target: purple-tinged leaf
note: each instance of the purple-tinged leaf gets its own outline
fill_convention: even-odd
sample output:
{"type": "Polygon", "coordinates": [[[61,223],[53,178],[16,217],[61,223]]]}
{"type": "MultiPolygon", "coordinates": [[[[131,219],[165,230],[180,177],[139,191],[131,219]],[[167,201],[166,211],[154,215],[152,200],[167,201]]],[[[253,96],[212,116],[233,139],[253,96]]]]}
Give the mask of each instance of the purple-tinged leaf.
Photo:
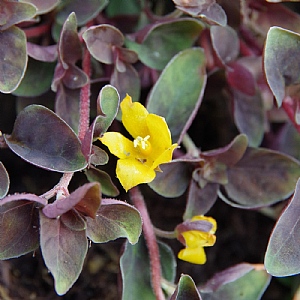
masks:
{"type": "Polygon", "coordinates": [[[138,240],[141,233],[142,227],[142,222],[140,214],[138,210],[132,206],[122,201],[111,199],[103,199],[100,207],[98,211],[95,219],[87,218],[87,236],[95,243],[102,243],[110,241],[122,237],[126,237],[131,244],[135,244],[138,240]]]}
{"type": "Polygon", "coordinates": [[[40,214],[40,239],[42,254],[47,267],[54,277],[55,285],[55,289],[58,295],[63,295],[69,290],[78,278],[82,270],[84,260],[86,256],[88,247],[88,241],[86,235],[85,230],[79,231],[72,230],[63,223],[60,218],[54,219],[47,218],[41,211],[40,214]]]}
{"type": "MultiPolygon", "coordinates": [[[[6,0],[0,0],[0,31],[4,31],[8,29],[10,27],[23,21],[29,20],[30,19],[34,17],[36,13],[36,7],[28,3],[24,3],[16,1],[6,0]]],[[[3,57],[5,56],[0,56],[3,57]]]]}
{"type": "Polygon", "coordinates": [[[89,217],[94,218],[96,217],[96,214],[101,202],[101,195],[100,184],[96,182],[88,183],[80,187],[70,194],[68,197],[55,200],[54,202],[47,205],[43,208],[43,212],[46,217],[51,218],[56,218],[61,215],[69,211],[74,208],[82,214],[89,217]]]}
{"type": "Polygon", "coordinates": [[[236,59],[239,53],[239,39],[235,30],[228,26],[224,27],[220,26],[212,26],[210,29],[210,33],[212,44],[212,46],[217,56],[222,64],[225,65],[232,61],[236,59]]]}
{"type": "Polygon", "coordinates": [[[87,84],[89,79],[84,71],[83,71],[78,67],[75,65],[72,64],[68,65],[68,68],[64,74],[63,78],[62,79],[63,84],[69,89],[78,89],[82,87],[87,84]]]}
{"type": "Polygon", "coordinates": [[[62,7],[58,12],[56,17],[56,21],[60,24],[63,24],[66,19],[69,15],[70,13],[74,12],[76,15],[78,20],[78,24],[79,26],[84,25],[89,21],[96,17],[105,7],[108,3],[108,0],[85,0],[84,5],[82,5],[82,0],[74,0],[70,1],[65,1],[62,7]]]}
{"type": "Polygon", "coordinates": [[[102,193],[108,196],[114,197],[118,195],[119,195],[119,191],[112,181],[110,176],[105,172],[101,170],[95,168],[91,166],[90,168],[85,169],[85,174],[87,178],[90,182],[99,182],[101,185],[101,189],[102,193]]]}
{"type": "Polygon", "coordinates": [[[80,99],[80,89],[70,89],[66,87],[62,84],[57,85],[57,91],[55,101],[55,111],[57,115],[61,118],[72,128],[75,133],[78,133],[79,121],[80,117],[79,115],[80,109],[79,111],[80,99]]]}
{"type": "Polygon", "coordinates": [[[0,203],[0,256],[1,260],[18,257],[34,250],[39,247],[39,234],[38,211],[36,207],[36,204],[30,201],[22,200],[20,201],[12,202],[1,205],[1,200],[0,203]]]}
{"type": "Polygon", "coordinates": [[[129,49],[125,48],[118,48],[118,59],[124,62],[132,64],[138,61],[138,57],[137,53],[129,49]]]}
{"type": "Polygon", "coordinates": [[[86,229],[86,223],[84,219],[75,209],[72,209],[67,212],[61,215],[60,218],[61,222],[67,227],[71,230],[76,231],[82,231],[86,229]]]}
{"type": "Polygon", "coordinates": [[[12,93],[17,96],[30,97],[34,97],[42,95],[50,89],[54,71],[55,67],[55,63],[49,63],[33,60],[35,59],[29,59],[26,71],[24,76],[20,84],[17,89],[12,93]]]}
{"type": "MultiPolygon", "coordinates": [[[[0,205],[4,205],[15,201],[22,201],[26,200],[32,202],[36,202],[36,205],[38,202],[41,206],[45,206],[48,203],[46,199],[38,196],[34,194],[29,194],[25,193],[23,194],[17,194],[9,195],[5,197],[0,200],[0,205]]],[[[38,206],[37,204],[36,206],[38,206]]]]}
{"type": "Polygon", "coordinates": [[[170,300],[188,300],[186,299],[193,300],[202,300],[202,299],[192,278],[188,275],[182,274],[180,278],[177,286],[175,291],[171,297],[170,300]]]}
{"type": "MultiPolygon", "coordinates": [[[[0,199],[2,198],[6,196],[8,192],[10,183],[9,175],[7,171],[2,162],[0,162],[0,199]]],[[[0,200],[0,204],[1,204],[1,200],[0,200]]]]}
{"type": "Polygon", "coordinates": [[[0,57],[3,57],[0,61],[0,92],[5,93],[10,93],[16,89],[20,83],[24,75],[26,69],[27,63],[26,38],[25,34],[22,30],[15,26],[13,26],[4,31],[0,31],[0,57]]]}
{"type": "Polygon", "coordinates": [[[229,166],[236,164],[243,156],[246,150],[248,144],[248,140],[245,134],[240,134],[233,139],[233,141],[224,147],[204,152],[201,153],[201,157],[206,161],[212,159],[229,166]]]}
{"type": "Polygon", "coordinates": [[[248,70],[245,66],[240,63],[236,62],[231,62],[228,66],[226,70],[226,77],[227,81],[232,88],[248,96],[254,96],[256,93],[256,83],[255,79],[250,70],[248,70]]]}
{"type": "Polygon", "coordinates": [[[197,112],[202,100],[207,77],[205,67],[205,56],[203,50],[199,48],[190,48],[178,53],[168,64],[163,71],[150,93],[147,108],[149,112],[159,115],[165,118],[171,132],[173,142],[180,144],[181,139],[188,129],[197,112]]]}
{"type": "Polygon", "coordinates": [[[120,30],[113,26],[106,24],[102,24],[104,25],[91,26],[84,32],[82,36],[86,44],[89,51],[94,58],[99,61],[106,64],[114,64],[114,47],[121,47],[124,43],[124,37],[120,30]]]}
{"type": "Polygon", "coordinates": [[[219,184],[215,183],[208,183],[202,188],[200,187],[198,182],[192,179],[190,183],[188,195],[186,208],[183,217],[184,220],[190,219],[196,215],[205,215],[210,209],[214,204],[217,199],[217,193],[219,188],[219,184]]]}
{"type": "Polygon", "coordinates": [[[102,165],[104,165],[108,163],[109,158],[107,153],[102,149],[94,145],[92,145],[92,149],[90,157],[90,163],[95,166],[102,165]]]}
{"type": "Polygon", "coordinates": [[[28,55],[36,60],[46,62],[53,62],[56,60],[57,60],[58,55],[57,50],[57,45],[43,46],[36,44],[32,44],[34,43],[27,42],[27,51],[28,55]]]}
{"type": "Polygon", "coordinates": [[[59,56],[64,69],[68,69],[68,64],[75,64],[78,60],[82,58],[82,53],[81,44],[78,36],[77,29],[77,22],[75,13],[71,13],[66,20],[63,25],[60,36],[59,43],[59,56]]]}
{"type": "Polygon", "coordinates": [[[154,180],[148,184],[155,192],[165,197],[170,198],[178,197],[182,195],[188,187],[191,177],[193,170],[193,166],[186,162],[178,161],[173,161],[167,164],[160,165],[162,172],[158,172],[154,180]]]}
{"type": "Polygon", "coordinates": [[[46,0],[48,1],[42,0],[22,0],[22,2],[30,3],[31,4],[35,6],[37,10],[36,14],[39,15],[47,13],[54,9],[58,4],[59,4],[60,0],[46,0]]]}
{"type": "Polygon", "coordinates": [[[133,101],[138,101],[140,97],[141,88],[141,84],[139,75],[135,68],[131,65],[127,63],[124,63],[125,70],[123,72],[119,72],[117,68],[115,67],[110,80],[111,85],[115,86],[119,93],[121,100],[125,98],[126,94],[128,94],[132,97],[133,101]]]}
{"type": "Polygon", "coordinates": [[[300,163],[291,157],[275,151],[261,148],[248,148],[241,160],[227,170],[228,176],[228,183],[223,187],[229,199],[228,203],[233,206],[247,208],[252,208],[270,205],[287,198],[293,193],[296,183],[300,175],[300,163]]]}
{"type": "MultiPolygon", "coordinates": [[[[125,245],[125,249],[120,260],[120,265],[122,277],[122,300],[144,299],[151,300],[156,300],[151,284],[150,275],[150,267],[148,251],[143,237],[141,237],[136,245],[131,245],[127,242],[125,245]]],[[[162,242],[158,242],[159,247],[160,259],[163,262],[161,266],[162,268],[162,277],[170,282],[174,282],[176,271],[176,261],[172,249],[162,242]]]]}
{"type": "Polygon", "coordinates": [[[45,107],[38,105],[30,105],[20,112],[16,119],[13,131],[10,136],[5,135],[6,142],[10,149],[20,157],[28,162],[45,169],[60,172],[73,172],[81,170],[85,168],[87,164],[81,150],[80,141],[70,127],[54,113],[45,107]]]}
{"type": "Polygon", "coordinates": [[[285,276],[289,276],[300,273],[300,263],[299,259],[300,253],[299,241],[300,235],[300,228],[299,224],[300,212],[300,180],[298,180],[296,187],[294,196],[278,220],[274,228],[270,238],[265,256],[265,260],[264,263],[267,270],[271,275],[280,277],[285,276]]]}
{"type": "Polygon", "coordinates": [[[300,61],[297,55],[299,48],[300,35],[294,32],[277,27],[271,27],[267,35],[264,52],[264,69],[267,81],[276,99],[278,107],[279,105],[280,107],[285,96],[285,88],[288,86],[298,84],[300,83],[300,74],[299,76],[300,61]]]}
{"type": "Polygon", "coordinates": [[[202,23],[193,18],[183,18],[179,19],[175,19],[155,24],[148,32],[144,38],[142,44],[139,44],[128,39],[125,42],[126,46],[137,53],[138,53],[139,59],[146,65],[153,69],[163,70],[172,58],[175,55],[179,52],[192,46],[195,42],[204,28],[202,23]]]}
{"type": "Polygon", "coordinates": [[[271,276],[264,270],[263,266],[257,265],[252,265],[244,263],[227,269],[216,274],[204,285],[200,287],[200,292],[203,300],[220,300],[218,299],[227,300],[246,300],[261,299],[264,292],[268,286],[271,279],[271,276]]]}
{"type": "Polygon", "coordinates": [[[247,135],[249,146],[256,147],[260,145],[264,136],[265,113],[263,100],[259,92],[257,92],[252,97],[237,90],[233,90],[234,106],[234,115],[235,123],[240,132],[247,135]]]}
{"type": "Polygon", "coordinates": [[[191,15],[195,17],[199,17],[209,24],[216,25],[226,26],[227,22],[227,17],[225,12],[219,4],[217,4],[215,0],[203,1],[191,1],[177,0],[173,0],[173,2],[177,5],[176,7],[186,13],[191,15]]]}

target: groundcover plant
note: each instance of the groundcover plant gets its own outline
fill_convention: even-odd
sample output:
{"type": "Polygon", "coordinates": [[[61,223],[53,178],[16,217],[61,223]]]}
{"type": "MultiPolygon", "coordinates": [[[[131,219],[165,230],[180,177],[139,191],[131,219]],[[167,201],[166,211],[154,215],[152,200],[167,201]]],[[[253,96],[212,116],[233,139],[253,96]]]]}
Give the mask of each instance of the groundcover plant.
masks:
{"type": "Polygon", "coordinates": [[[156,0],[0,0],[0,295],[1,299],[90,299],[168,299],[172,300],[199,299],[247,300],[262,299],[300,299],[299,278],[300,268],[300,180],[300,108],[300,19],[298,2],[254,0],[156,0]],[[104,256],[116,256],[114,273],[119,274],[114,283],[104,274],[111,271],[103,266],[104,256]],[[31,273],[21,271],[25,256],[27,266],[32,265],[31,273]]]}

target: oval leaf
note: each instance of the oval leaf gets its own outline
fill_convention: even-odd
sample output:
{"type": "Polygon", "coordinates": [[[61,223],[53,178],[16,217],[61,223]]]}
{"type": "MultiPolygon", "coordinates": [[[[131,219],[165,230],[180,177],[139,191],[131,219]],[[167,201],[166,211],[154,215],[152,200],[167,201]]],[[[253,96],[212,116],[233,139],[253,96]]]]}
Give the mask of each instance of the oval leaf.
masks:
{"type": "Polygon", "coordinates": [[[97,213],[95,220],[87,217],[87,235],[93,242],[98,243],[102,243],[114,240],[120,237],[126,237],[131,244],[136,244],[141,233],[142,226],[142,222],[141,217],[139,211],[132,206],[122,201],[110,199],[103,199],[100,208],[97,213]]]}
{"type": "Polygon", "coordinates": [[[54,219],[47,218],[41,211],[40,213],[40,239],[42,254],[47,267],[54,277],[55,283],[55,289],[58,295],[63,295],[68,291],[78,278],[81,272],[86,254],[87,254],[88,244],[85,231],[75,231],[64,225],[60,218],[54,219]]]}
{"type": "Polygon", "coordinates": [[[294,85],[300,83],[300,76],[299,74],[300,62],[298,53],[299,49],[300,35],[294,32],[278,27],[271,27],[267,35],[264,52],[264,69],[268,83],[276,99],[278,105],[280,107],[285,96],[285,86],[294,85]]]}
{"type": "Polygon", "coordinates": [[[10,27],[21,22],[28,20],[34,17],[36,13],[37,10],[35,6],[31,4],[14,1],[0,0],[1,13],[0,18],[0,31],[4,31],[8,29],[10,27]]]}
{"type": "MultiPolygon", "coordinates": [[[[148,33],[141,44],[138,44],[127,39],[125,43],[127,47],[138,53],[140,59],[143,63],[151,68],[162,70],[168,63],[173,56],[184,49],[191,47],[199,36],[204,27],[202,23],[194,19],[183,18],[169,21],[162,23],[155,24],[148,33]]],[[[189,71],[189,68],[185,69],[189,71]]],[[[189,78],[193,78],[190,75],[189,78]]]]}
{"type": "Polygon", "coordinates": [[[74,208],[81,213],[86,216],[93,218],[95,218],[98,209],[101,201],[101,197],[100,184],[96,182],[92,183],[88,183],[82,186],[77,189],[67,197],[65,198],[58,199],[52,203],[47,205],[43,208],[43,212],[47,218],[56,218],[61,215],[69,211],[74,208]]]}
{"type": "Polygon", "coordinates": [[[87,165],[86,161],[81,151],[80,141],[69,126],[53,112],[45,107],[38,105],[30,105],[20,112],[15,122],[13,131],[11,136],[5,136],[6,143],[12,151],[28,162],[45,169],[60,172],[74,172],[85,168],[87,165]]]}
{"type": "Polygon", "coordinates": [[[0,164],[0,199],[4,197],[5,197],[8,192],[10,183],[9,175],[6,170],[6,169],[1,161],[0,164]]]}
{"type": "MultiPolygon", "coordinates": [[[[125,249],[120,261],[120,265],[123,283],[122,296],[122,300],[131,300],[135,299],[156,300],[151,284],[150,275],[150,266],[148,252],[143,236],[136,245],[131,245],[127,242],[125,245],[125,249]]],[[[176,261],[172,250],[165,243],[158,242],[160,256],[160,260],[163,262],[162,267],[162,277],[170,282],[173,282],[176,274],[176,261]]]]}
{"type": "Polygon", "coordinates": [[[17,89],[12,93],[17,96],[31,97],[35,97],[40,95],[46,92],[50,89],[54,71],[55,67],[55,63],[49,63],[38,61],[31,59],[29,59],[25,75],[17,89]]]}
{"type": "Polygon", "coordinates": [[[45,1],[43,0],[22,0],[22,2],[30,3],[36,7],[37,11],[38,12],[35,14],[41,15],[39,14],[44,14],[52,10],[59,4],[60,0],[49,0],[45,1]]]}
{"type": "Polygon", "coordinates": [[[57,22],[62,25],[70,13],[74,12],[76,14],[78,22],[78,25],[84,25],[90,20],[91,20],[99,14],[99,12],[103,10],[108,3],[108,0],[85,0],[84,5],[82,5],[82,0],[74,0],[70,1],[64,1],[64,4],[57,14],[56,19],[57,22]]]}
{"type": "Polygon", "coordinates": [[[20,201],[11,202],[3,205],[0,204],[0,256],[0,260],[18,257],[34,250],[39,247],[39,230],[38,211],[34,202],[20,199],[20,201]]]}
{"type": "Polygon", "coordinates": [[[190,125],[201,103],[206,82],[205,57],[203,50],[199,48],[191,48],[178,53],[169,63],[164,70],[150,93],[147,108],[150,113],[153,113],[164,117],[170,129],[172,136],[172,140],[180,145],[180,141],[190,125]]]}
{"type": "Polygon", "coordinates": [[[0,91],[4,93],[10,93],[15,90],[18,86],[24,75],[26,69],[27,63],[26,36],[24,32],[16,26],[13,26],[4,31],[0,31],[0,57],[3,57],[0,61],[0,91]]]}
{"type": "Polygon", "coordinates": [[[235,203],[232,202],[231,205],[240,207],[249,208],[259,207],[269,205],[285,199],[293,193],[295,185],[300,175],[300,163],[296,160],[290,157],[275,151],[259,148],[248,148],[245,154],[237,164],[228,168],[228,184],[224,185],[224,189],[228,195],[235,203]]]}
{"type": "Polygon", "coordinates": [[[192,278],[188,275],[186,275],[182,274],[179,280],[179,282],[174,293],[171,297],[170,300],[188,300],[186,299],[193,300],[200,300],[202,299],[198,291],[192,278]]]}
{"type": "Polygon", "coordinates": [[[203,300],[220,300],[218,299],[227,300],[260,300],[264,292],[269,284],[271,277],[263,268],[262,266],[253,266],[249,264],[243,263],[227,269],[216,274],[205,285],[200,288],[200,292],[203,300]]]}
{"type": "Polygon", "coordinates": [[[300,235],[300,227],[299,223],[300,209],[300,180],[298,180],[293,198],[278,220],[272,233],[269,242],[265,256],[265,267],[270,274],[274,276],[288,276],[300,273],[300,263],[299,259],[300,253],[299,241],[300,235]]]}
{"type": "Polygon", "coordinates": [[[106,24],[102,24],[104,25],[91,26],[84,32],[82,36],[86,44],[89,51],[94,58],[99,61],[106,64],[110,64],[114,63],[114,52],[113,50],[115,46],[122,46],[124,42],[124,37],[120,30],[113,26],[106,24]]]}

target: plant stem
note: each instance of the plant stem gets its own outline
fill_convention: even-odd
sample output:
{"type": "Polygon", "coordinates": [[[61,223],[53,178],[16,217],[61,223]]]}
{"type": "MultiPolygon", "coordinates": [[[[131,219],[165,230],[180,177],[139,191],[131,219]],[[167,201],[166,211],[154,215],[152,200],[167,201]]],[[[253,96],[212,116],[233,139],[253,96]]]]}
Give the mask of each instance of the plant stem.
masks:
{"type": "MultiPolygon", "coordinates": [[[[89,127],[90,104],[90,83],[89,81],[86,85],[81,88],[80,101],[80,118],[78,136],[81,141],[82,141],[89,127]]],[[[85,50],[83,60],[83,71],[87,74],[88,78],[90,78],[91,72],[91,57],[89,52],[86,48],[85,50]]]]}
{"type": "Polygon", "coordinates": [[[199,150],[196,146],[193,141],[187,133],[185,134],[184,135],[182,141],[183,144],[186,149],[187,153],[191,155],[191,156],[196,158],[199,157],[199,150]]]}
{"type": "Polygon", "coordinates": [[[176,237],[176,233],[173,231],[165,231],[160,229],[153,226],[153,228],[155,235],[162,238],[171,239],[175,239],[176,237]]]}
{"type": "Polygon", "coordinates": [[[143,221],[143,231],[145,238],[149,254],[150,261],[151,277],[152,287],[157,300],[166,300],[162,290],[161,285],[161,267],[159,254],[159,250],[157,242],[152,223],[149,216],[143,196],[140,191],[138,187],[134,187],[129,191],[131,199],[132,199],[133,203],[139,211],[142,217],[143,221]]]}
{"type": "MultiPolygon", "coordinates": [[[[294,106],[293,99],[291,97],[287,96],[288,97],[285,97],[282,103],[282,106],[288,116],[290,120],[293,124],[297,131],[300,133],[300,124],[297,124],[296,120],[295,119],[295,111],[293,107],[294,106]]],[[[295,101],[297,101],[296,99],[295,101]]]]}

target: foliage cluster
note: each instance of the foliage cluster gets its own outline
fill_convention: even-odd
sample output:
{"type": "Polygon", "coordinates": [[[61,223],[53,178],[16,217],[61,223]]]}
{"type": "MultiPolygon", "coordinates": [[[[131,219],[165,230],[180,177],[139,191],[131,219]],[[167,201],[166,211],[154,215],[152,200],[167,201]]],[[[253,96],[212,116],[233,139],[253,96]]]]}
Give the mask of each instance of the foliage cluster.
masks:
{"type": "MultiPolygon", "coordinates": [[[[11,133],[0,128],[0,152],[9,151],[28,163],[61,176],[58,183],[37,194],[32,190],[18,191],[10,190],[10,181],[16,180],[8,174],[4,155],[0,163],[0,260],[15,258],[40,248],[46,266],[53,276],[57,295],[65,295],[80,276],[90,242],[104,243],[123,237],[127,239],[120,260],[122,283],[121,299],[205,299],[260,299],[268,286],[272,276],[282,277],[300,273],[299,223],[300,181],[299,141],[300,123],[299,97],[300,67],[298,51],[300,39],[300,16],[280,1],[250,0],[233,1],[195,0],[152,1],[148,0],[20,0],[0,0],[0,102],[7,103],[14,97],[17,113],[11,133]],[[204,284],[195,283],[191,276],[183,273],[178,280],[174,250],[159,239],[166,238],[177,239],[184,247],[178,258],[199,264],[206,262],[204,247],[213,246],[219,235],[213,217],[205,217],[217,200],[239,209],[255,209],[277,219],[262,262],[258,264],[241,263],[218,273],[204,284]],[[187,203],[181,222],[170,232],[153,227],[139,183],[147,183],[154,192],[168,199],[172,208],[172,199],[180,197],[187,203]],[[231,133],[218,138],[211,135],[208,142],[200,140],[200,111],[204,102],[213,101],[226,108],[224,130],[231,133]],[[109,152],[118,156],[117,175],[124,189],[106,165],[115,166],[109,152]],[[84,180],[69,188],[73,175],[84,174],[84,180]],[[289,203],[279,216],[278,203],[288,199],[289,203]],[[129,146],[124,127],[135,140],[129,146]],[[213,147],[204,147],[212,141],[213,147]]],[[[213,118],[215,111],[207,111],[206,119],[213,118]]],[[[2,121],[8,112],[3,109],[0,113],[2,121]]]]}

